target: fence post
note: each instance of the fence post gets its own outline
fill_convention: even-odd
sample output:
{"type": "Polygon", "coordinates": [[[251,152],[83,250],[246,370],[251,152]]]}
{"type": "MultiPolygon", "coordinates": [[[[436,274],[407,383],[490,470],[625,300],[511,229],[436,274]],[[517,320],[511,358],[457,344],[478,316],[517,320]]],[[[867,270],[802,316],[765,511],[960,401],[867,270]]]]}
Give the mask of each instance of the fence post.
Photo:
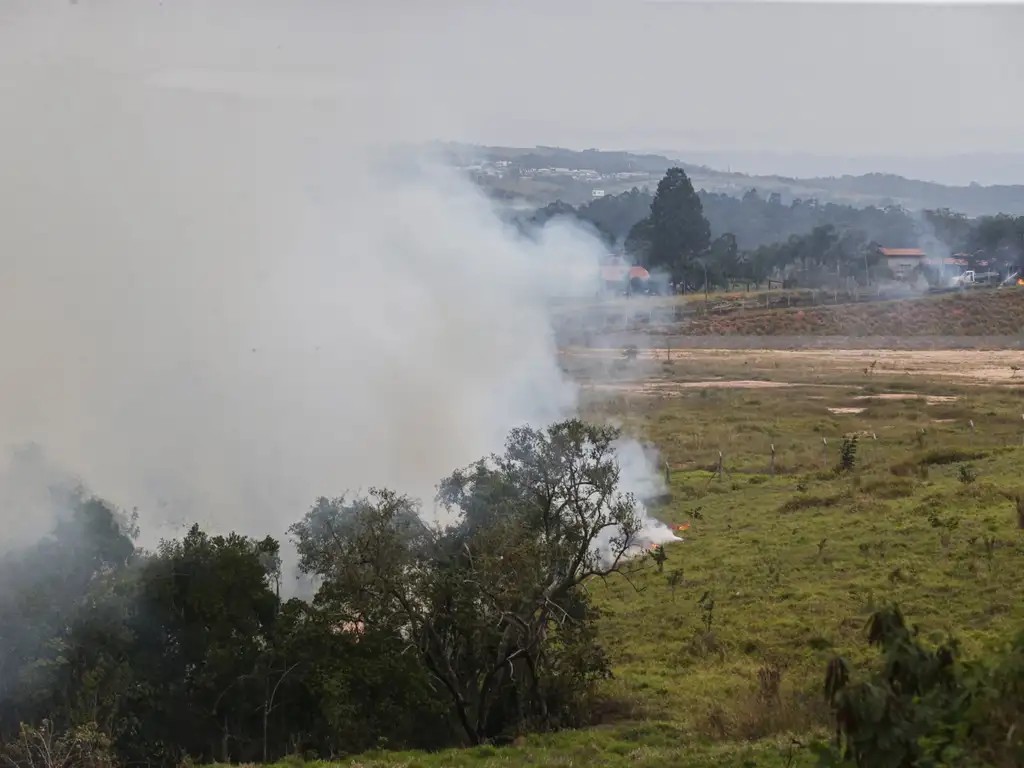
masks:
{"type": "Polygon", "coordinates": [[[776,452],[775,447],[773,442],[770,446],[770,466],[769,468],[771,477],[775,475],[775,460],[776,452]]]}
{"type": "Polygon", "coordinates": [[[717,472],[720,482],[723,478],[723,467],[724,463],[723,458],[723,454],[720,449],[718,452],[718,461],[717,472]]]}
{"type": "Polygon", "coordinates": [[[827,467],[828,461],[828,451],[827,447],[828,445],[827,438],[823,437],[822,439],[823,447],[823,466],[827,467]]]}

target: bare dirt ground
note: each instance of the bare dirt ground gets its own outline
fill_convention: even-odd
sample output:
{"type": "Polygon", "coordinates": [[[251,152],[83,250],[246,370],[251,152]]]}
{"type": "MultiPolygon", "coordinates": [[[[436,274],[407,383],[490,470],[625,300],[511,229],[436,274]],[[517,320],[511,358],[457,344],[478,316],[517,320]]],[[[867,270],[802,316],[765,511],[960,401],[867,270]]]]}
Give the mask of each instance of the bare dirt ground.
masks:
{"type": "Polygon", "coordinates": [[[711,379],[705,380],[680,382],[670,381],[649,381],[634,383],[596,383],[590,385],[591,389],[648,394],[669,394],[673,392],[688,389],[758,389],[788,387],[795,386],[794,383],[757,380],[742,380],[711,379]]]}
{"type": "Polygon", "coordinates": [[[1012,350],[934,350],[930,351],[890,350],[837,350],[774,351],[765,353],[779,359],[803,360],[812,363],[826,363],[837,367],[864,368],[920,376],[950,376],[987,384],[1010,383],[1017,378],[1024,385],[1024,351],[1012,350]]]}
{"type": "MultiPolygon", "coordinates": [[[[925,377],[934,380],[947,380],[962,385],[981,385],[1024,386],[1024,350],[940,350],[844,349],[769,350],[701,349],[637,349],[633,360],[627,359],[622,348],[569,347],[562,351],[564,364],[583,372],[604,369],[617,371],[616,381],[600,382],[603,386],[660,391],[694,387],[747,388],[817,383],[846,374],[853,378],[876,375],[890,379],[895,376],[925,377]],[[672,369],[653,376],[658,365],[672,369]]],[[[582,379],[599,377],[583,374],[582,379]]]]}

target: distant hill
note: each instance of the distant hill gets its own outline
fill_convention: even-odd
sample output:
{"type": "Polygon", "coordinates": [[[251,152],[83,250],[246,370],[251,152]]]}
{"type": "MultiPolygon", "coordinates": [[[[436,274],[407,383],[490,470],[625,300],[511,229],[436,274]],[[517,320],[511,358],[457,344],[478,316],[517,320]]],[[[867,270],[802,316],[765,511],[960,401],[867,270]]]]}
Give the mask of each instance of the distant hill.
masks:
{"type": "Polygon", "coordinates": [[[577,205],[601,194],[614,194],[636,187],[654,187],[669,166],[682,166],[698,189],[738,196],[753,188],[764,194],[779,193],[785,203],[798,198],[860,206],[901,206],[910,210],[946,208],[972,216],[1002,213],[1024,216],[1024,185],[984,185],[951,186],[882,173],[830,177],[802,178],[723,171],[689,161],[684,157],[591,149],[579,151],[556,147],[511,148],[446,144],[441,148],[453,162],[466,170],[491,194],[511,200],[517,199],[533,205],[544,205],[557,199],[577,205]]]}

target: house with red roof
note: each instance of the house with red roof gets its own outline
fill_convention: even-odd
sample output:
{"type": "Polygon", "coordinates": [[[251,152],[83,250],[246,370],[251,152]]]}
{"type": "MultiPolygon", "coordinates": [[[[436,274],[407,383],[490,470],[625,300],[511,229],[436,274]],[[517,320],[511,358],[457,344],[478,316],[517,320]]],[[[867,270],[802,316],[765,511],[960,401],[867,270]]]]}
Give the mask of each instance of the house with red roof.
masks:
{"type": "Polygon", "coordinates": [[[897,279],[907,279],[918,267],[922,267],[928,263],[928,256],[924,251],[918,248],[894,248],[880,247],[879,251],[886,265],[897,279]]]}
{"type": "Polygon", "coordinates": [[[612,257],[601,266],[601,274],[605,290],[614,293],[623,293],[643,290],[650,278],[648,271],[641,266],[630,264],[620,257],[612,257]]]}

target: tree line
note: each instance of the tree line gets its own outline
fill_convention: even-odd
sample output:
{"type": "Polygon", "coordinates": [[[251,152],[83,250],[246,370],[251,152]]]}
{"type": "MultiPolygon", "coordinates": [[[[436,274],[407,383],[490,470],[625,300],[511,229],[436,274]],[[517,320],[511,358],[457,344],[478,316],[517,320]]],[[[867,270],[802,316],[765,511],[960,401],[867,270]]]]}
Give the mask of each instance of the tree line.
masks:
{"type": "Polygon", "coordinates": [[[614,430],[572,420],[541,430],[524,427],[511,432],[504,451],[454,472],[440,483],[437,498],[452,522],[429,526],[413,499],[380,488],[360,497],[320,498],[289,530],[302,570],[319,584],[313,600],[281,599],[281,547],[276,539],[211,534],[194,525],[183,538],[163,541],[153,552],[137,548],[137,519],[76,488],[60,490],[56,525],[43,540],[0,557],[0,745],[12,766],[35,765],[33,753],[66,751],[69,766],[131,765],[178,766],[185,760],[257,761],[293,754],[336,756],[380,747],[427,748],[509,740],[521,732],[584,725],[591,715],[595,683],[609,675],[609,665],[595,632],[596,611],[582,585],[586,579],[614,574],[640,528],[636,500],[620,490],[614,430]]]}
{"type": "Polygon", "coordinates": [[[973,219],[947,209],[913,213],[899,207],[853,206],[796,199],[785,205],[777,192],[765,197],[752,189],[740,197],[695,191],[683,168],[670,168],[654,193],[636,188],[621,194],[599,198],[577,208],[559,201],[537,210],[518,223],[527,231],[557,217],[567,217],[582,223],[614,250],[621,250],[635,263],[668,273],[675,282],[693,285],[727,286],[731,280],[761,283],[768,279],[792,278],[806,285],[822,284],[844,276],[863,282],[886,275],[877,247],[920,247],[936,255],[967,254],[971,262],[987,262],[999,270],[1010,270],[1024,263],[1024,216],[995,215],[973,219]]]}

